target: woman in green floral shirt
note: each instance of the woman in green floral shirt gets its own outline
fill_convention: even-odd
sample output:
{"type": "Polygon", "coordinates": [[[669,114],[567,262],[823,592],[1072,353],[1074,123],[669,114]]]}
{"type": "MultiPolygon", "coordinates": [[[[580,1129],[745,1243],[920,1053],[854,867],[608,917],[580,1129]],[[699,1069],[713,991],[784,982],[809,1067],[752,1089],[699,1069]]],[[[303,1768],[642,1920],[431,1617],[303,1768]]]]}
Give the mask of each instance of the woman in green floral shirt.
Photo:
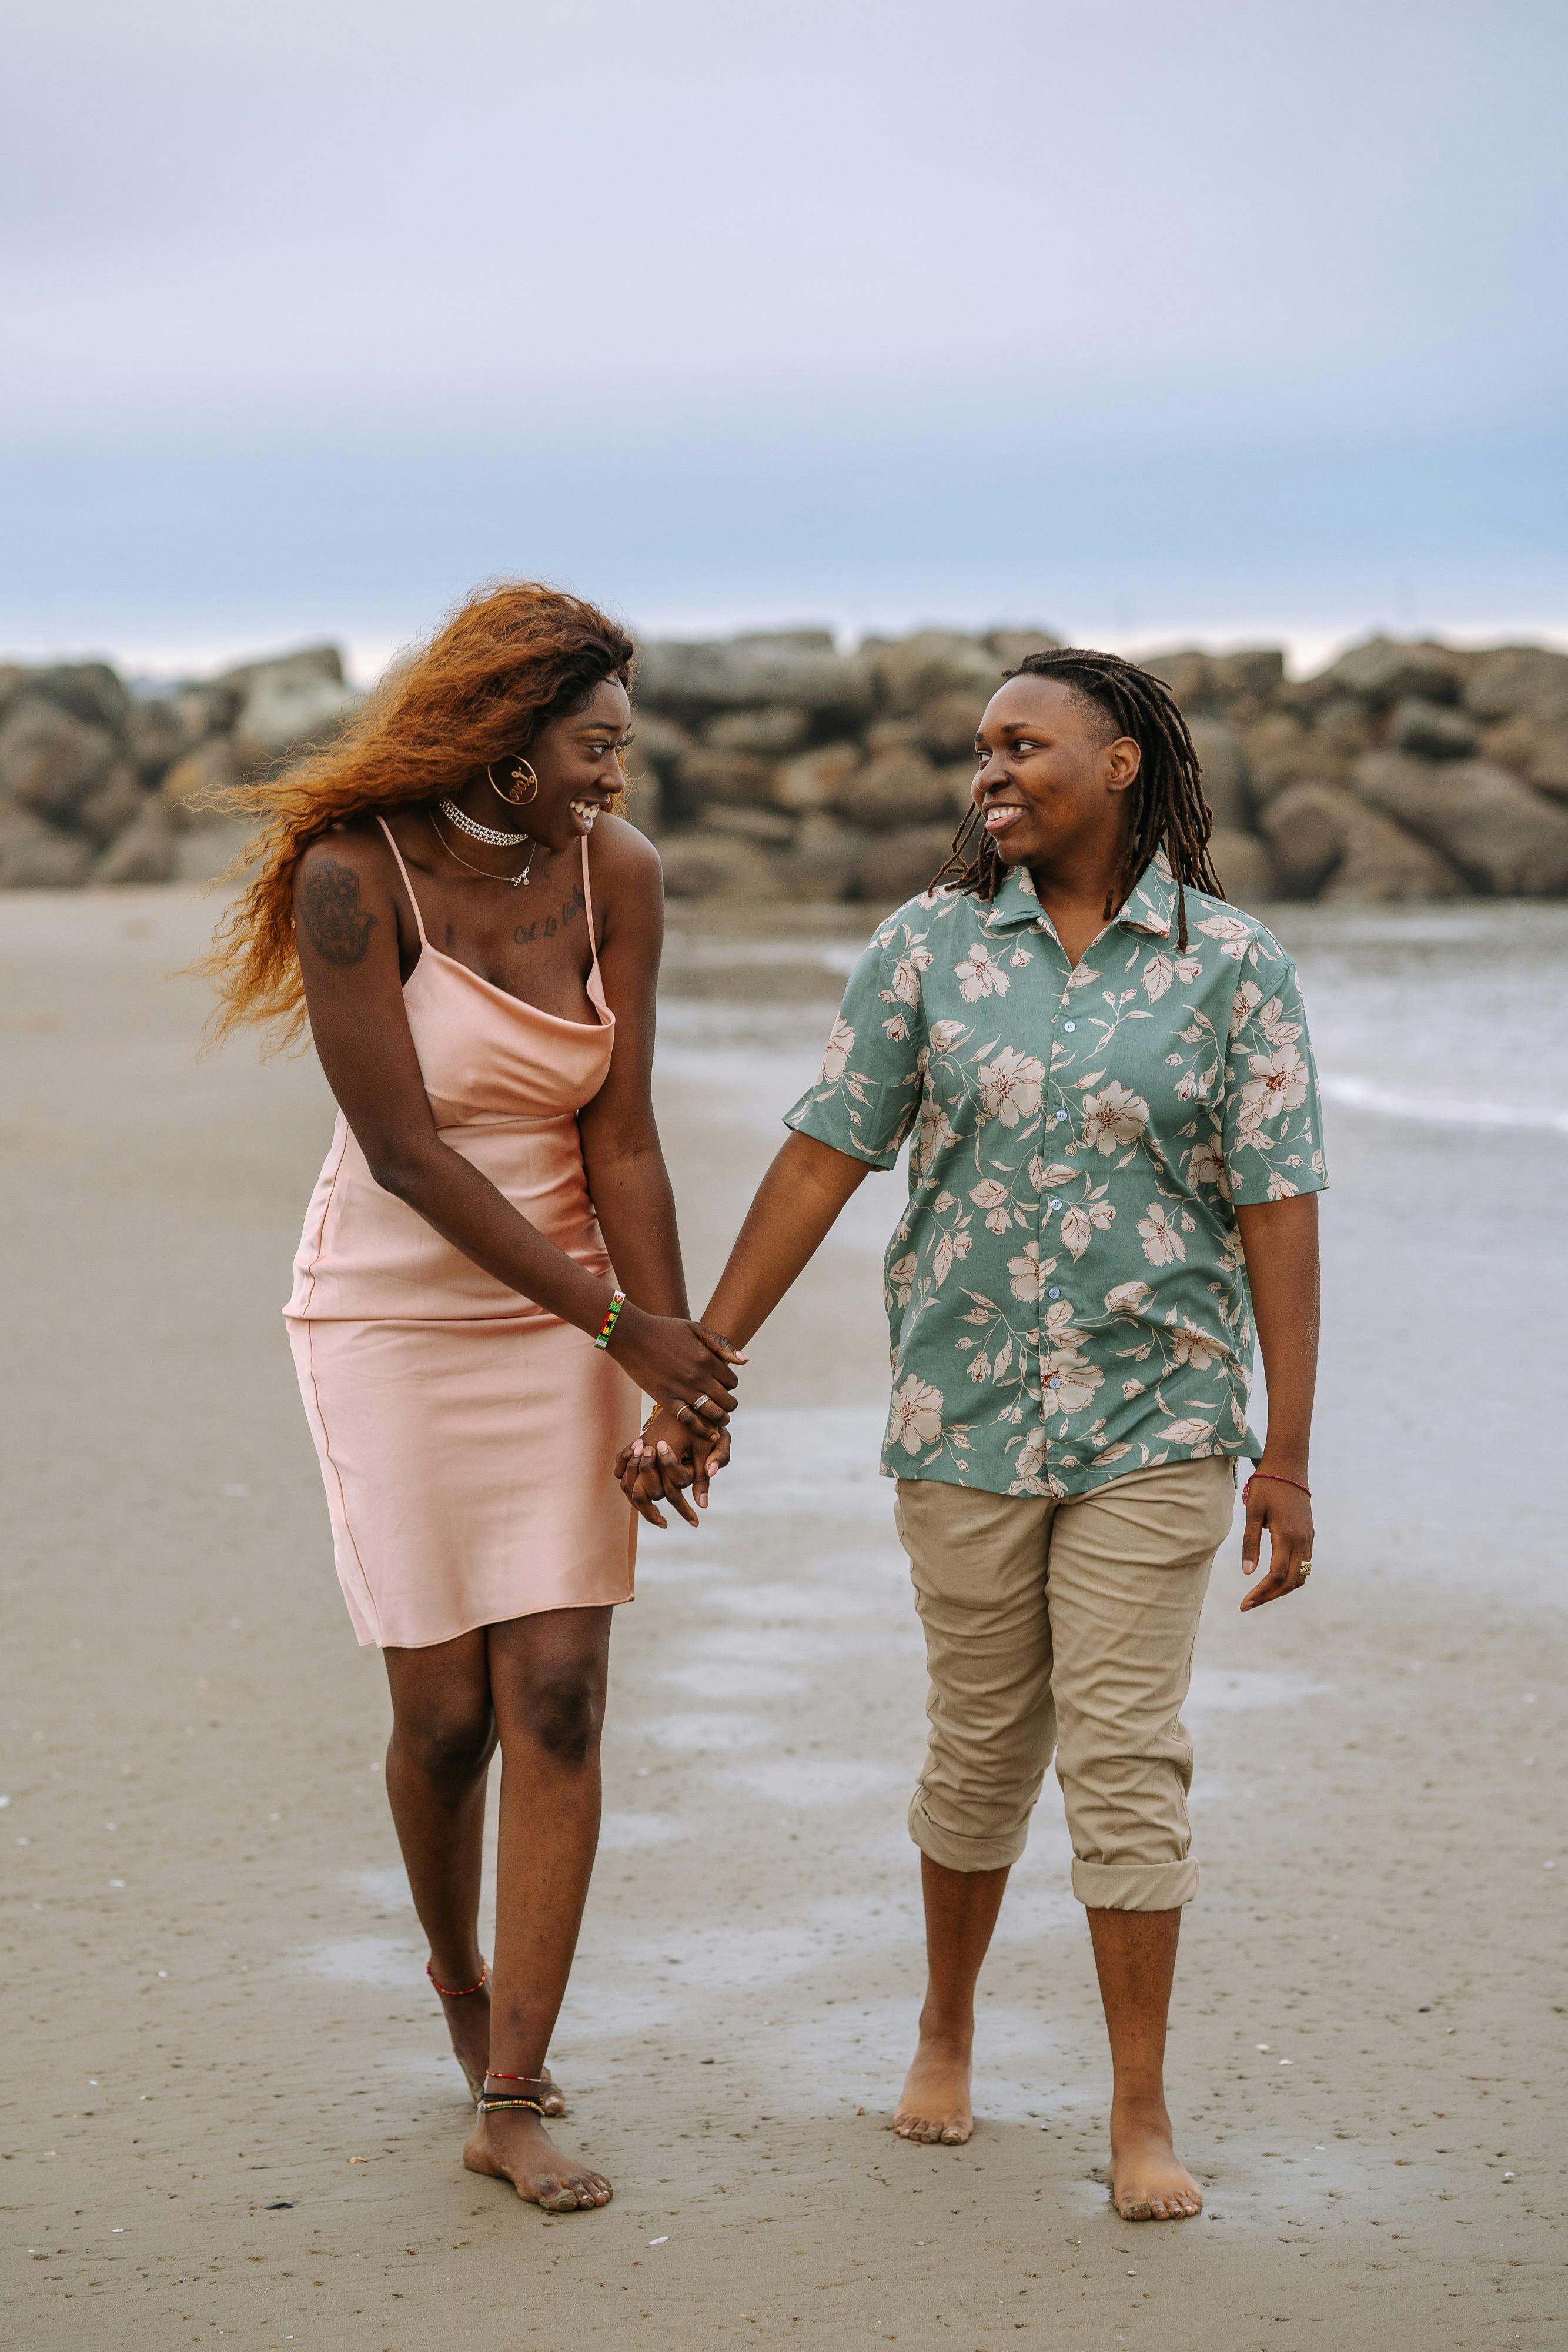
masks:
{"type": "MultiPolygon", "coordinates": [[[[1243,1551],[1249,1575],[1269,1535],[1270,1568],[1243,1609],[1299,1591],[1312,1569],[1308,1452],[1317,1333],[1316,1192],[1325,1182],[1315,1076],[1292,963],[1261,924],[1222,902],[1207,856],[1209,819],[1186,723],[1163,683],[1113,656],[1071,651],[1031,656],[990,700],[977,737],[974,809],[937,883],[881,926],[851,979],[818,1082],[787,1116],[794,1133],[765,1179],[704,1320],[744,1345],[795,1279],[860,1181],[910,1144],[909,1198],[885,1259],[894,1386],[883,1456],[926,1633],[932,1733],[909,1823],[922,1853],[930,1974],[918,2048],[896,2119],[903,2136],[953,2144],[967,2138],[974,1987],[1053,1748],[1073,1840],[1073,1889],[1087,1908],[1113,2056],[1111,2186],[1127,2218],[1187,2218],[1202,2195],[1175,2154],[1163,2086],[1163,2041],[1182,1908],[1197,1889],[1186,1811],[1193,1749],[1180,1716],[1208,1570],[1234,1512],[1236,1456],[1258,1462],[1243,1551]],[[1247,1424],[1255,1322],[1269,1380],[1268,1447],[1247,1424]]],[[[657,1415],[625,1465],[628,1493],[649,1514],[721,1465],[728,1441],[695,1464],[683,1432],[657,1415]]]]}

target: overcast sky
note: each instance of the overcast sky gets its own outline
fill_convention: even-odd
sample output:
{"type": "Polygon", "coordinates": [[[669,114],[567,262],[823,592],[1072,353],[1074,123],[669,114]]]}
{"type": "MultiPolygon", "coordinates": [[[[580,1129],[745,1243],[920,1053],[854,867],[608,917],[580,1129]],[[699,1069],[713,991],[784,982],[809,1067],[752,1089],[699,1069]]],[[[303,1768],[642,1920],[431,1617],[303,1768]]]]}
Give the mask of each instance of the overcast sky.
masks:
{"type": "Polygon", "coordinates": [[[370,667],[480,578],[506,572],[557,577],[652,627],[685,632],[820,619],[847,629],[1015,618],[1129,645],[1180,635],[1322,643],[1368,627],[1568,632],[1563,450],[1566,11],[1557,0],[779,0],[767,9],[705,1],[276,0],[249,10],[197,0],[12,0],[0,109],[0,308],[10,352],[0,379],[0,651],[99,650],[164,667],[332,633],[370,667]]]}

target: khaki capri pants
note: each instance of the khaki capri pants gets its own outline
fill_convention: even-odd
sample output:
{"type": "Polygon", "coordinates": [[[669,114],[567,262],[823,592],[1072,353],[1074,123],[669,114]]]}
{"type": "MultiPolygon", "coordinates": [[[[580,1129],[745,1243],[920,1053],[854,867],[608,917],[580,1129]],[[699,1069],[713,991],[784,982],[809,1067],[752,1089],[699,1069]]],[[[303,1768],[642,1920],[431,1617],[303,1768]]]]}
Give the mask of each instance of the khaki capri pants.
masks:
{"type": "Polygon", "coordinates": [[[1082,1496],[1058,1502],[919,1480],[898,1481],[895,1523],[909,1560],[928,1654],[930,1744],[909,1813],[913,1841],[938,1864],[966,1873],[1007,1867],[1019,1857],[1053,1748],[1073,1848],[1072,1893],[1092,1908],[1164,1911],[1190,1902],[1199,1883],[1186,1810],[1194,1748],[1179,1713],[1187,1694],[1197,1628],[1213,1559],[1235,1513],[1234,1459],[1216,1456],[1134,1472],[1082,1496]]]}

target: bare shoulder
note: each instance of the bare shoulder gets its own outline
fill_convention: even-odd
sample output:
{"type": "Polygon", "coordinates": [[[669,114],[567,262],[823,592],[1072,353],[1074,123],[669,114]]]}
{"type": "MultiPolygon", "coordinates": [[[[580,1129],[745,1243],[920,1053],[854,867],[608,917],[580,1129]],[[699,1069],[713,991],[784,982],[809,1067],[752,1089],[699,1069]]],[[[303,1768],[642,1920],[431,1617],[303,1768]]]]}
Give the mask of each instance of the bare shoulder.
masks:
{"type": "Polygon", "coordinates": [[[390,886],[390,860],[381,837],[355,829],[335,829],[309,845],[298,863],[293,887],[296,916],[305,938],[323,961],[342,967],[364,961],[378,929],[396,940],[396,916],[390,886]]]}
{"type": "Polygon", "coordinates": [[[663,906],[662,864],[653,844],[628,821],[607,814],[597,818],[589,844],[590,868],[596,899],[607,915],[613,911],[634,916],[656,913],[663,906]]]}

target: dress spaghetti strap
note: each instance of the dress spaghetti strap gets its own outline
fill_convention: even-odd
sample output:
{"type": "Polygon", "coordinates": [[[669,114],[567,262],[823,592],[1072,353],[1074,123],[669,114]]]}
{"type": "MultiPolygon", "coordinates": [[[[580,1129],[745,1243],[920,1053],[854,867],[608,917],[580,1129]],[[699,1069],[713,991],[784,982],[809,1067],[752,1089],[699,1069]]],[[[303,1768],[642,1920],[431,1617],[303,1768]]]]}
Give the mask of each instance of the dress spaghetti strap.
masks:
{"type": "Polygon", "coordinates": [[[584,834],[581,844],[581,865],[585,910],[594,969],[598,968],[598,954],[589,866],[589,837],[584,834]]]}
{"type": "Polygon", "coordinates": [[[404,862],[394,837],[385,820],[378,814],[377,821],[388,843],[410,900],[422,949],[429,945],[419,905],[404,862]]]}

